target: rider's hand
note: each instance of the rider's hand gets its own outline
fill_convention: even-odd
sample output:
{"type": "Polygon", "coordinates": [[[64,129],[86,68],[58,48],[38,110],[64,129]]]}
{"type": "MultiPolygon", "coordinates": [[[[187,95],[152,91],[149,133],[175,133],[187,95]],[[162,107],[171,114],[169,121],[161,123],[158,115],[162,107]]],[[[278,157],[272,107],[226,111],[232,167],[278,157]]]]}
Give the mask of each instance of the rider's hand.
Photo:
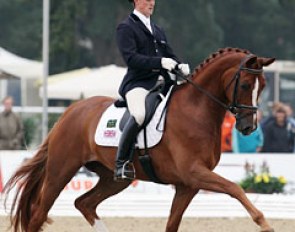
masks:
{"type": "Polygon", "coordinates": [[[165,70],[171,71],[176,68],[177,63],[176,61],[170,58],[162,58],[161,61],[162,68],[167,69],[165,70]]]}
{"type": "Polygon", "coordinates": [[[182,77],[177,77],[177,75],[170,72],[168,72],[169,75],[171,80],[174,81],[176,81],[176,84],[179,85],[186,83],[188,81],[185,79],[180,78],[182,77]]]}
{"type": "Polygon", "coordinates": [[[182,64],[178,64],[178,68],[182,73],[182,74],[186,76],[190,74],[190,68],[188,64],[180,63],[182,64]]]}
{"type": "Polygon", "coordinates": [[[174,81],[176,80],[176,75],[170,72],[168,72],[170,79],[174,81]]]}

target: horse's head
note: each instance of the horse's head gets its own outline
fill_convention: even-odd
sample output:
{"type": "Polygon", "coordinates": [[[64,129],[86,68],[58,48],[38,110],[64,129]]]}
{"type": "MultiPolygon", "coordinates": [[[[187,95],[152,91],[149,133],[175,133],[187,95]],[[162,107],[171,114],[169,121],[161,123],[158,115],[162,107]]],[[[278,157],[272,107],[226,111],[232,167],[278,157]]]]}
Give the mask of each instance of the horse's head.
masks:
{"type": "Polygon", "coordinates": [[[226,93],[226,96],[230,103],[229,108],[230,111],[235,114],[236,120],[236,127],[239,131],[245,135],[247,135],[254,131],[257,127],[257,114],[256,116],[258,98],[263,89],[265,85],[265,79],[263,73],[263,66],[267,66],[274,62],[275,58],[268,58],[258,57],[252,54],[248,54],[242,58],[239,67],[232,68],[231,71],[229,71],[224,79],[224,85],[226,93]]]}

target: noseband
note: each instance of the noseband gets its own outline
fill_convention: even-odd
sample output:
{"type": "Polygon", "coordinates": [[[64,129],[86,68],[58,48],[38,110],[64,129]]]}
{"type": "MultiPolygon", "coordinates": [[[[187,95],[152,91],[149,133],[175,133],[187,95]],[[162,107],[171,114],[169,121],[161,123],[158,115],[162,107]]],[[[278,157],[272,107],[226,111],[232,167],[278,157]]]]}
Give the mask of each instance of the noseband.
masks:
{"type": "Polygon", "coordinates": [[[217,103],[227,110],[228,110],[233,113],[237,118],[238,110],[239,109],[247,109],[252,111],[252,114],[256,114],[258,107],[248,105],[240,104],[239,104],[237,100],[238,92],[238,88],[240,80],[241,72],[244,71],[251,74],[261,74],[263,71],[263,69],[253,69],[245,67],[244,66],[247,61],[255,55],[251,54],[250,54],[243,58],[239,67],[239,68],[227,86],[225,90],[226,91],[228,90],[231,85],[235,82],[235,84],[233,94],[233,99],[232,104],[228,105],[221,101],[216,97],[206,90],[204,89],[199,85],[193,82],[188,76],[184,76],[177,67],[173,72],[174,73],[181,78],[185,80],[192,85],[198,90],[203,93],[217,103]]]}

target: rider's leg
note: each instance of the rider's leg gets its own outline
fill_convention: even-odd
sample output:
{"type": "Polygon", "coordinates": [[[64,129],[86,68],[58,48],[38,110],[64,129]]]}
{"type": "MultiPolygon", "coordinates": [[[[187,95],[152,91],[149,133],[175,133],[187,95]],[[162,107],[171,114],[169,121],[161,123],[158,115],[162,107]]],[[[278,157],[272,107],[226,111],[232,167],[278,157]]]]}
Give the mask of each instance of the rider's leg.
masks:
{"type": "Polygon", "coordinates": [[[123,179],[134,179],[135,174],[132,164],[131,167],[127,165],[132,161],[130,159],[134,150],[134,146],[138,132],[139,128],[143,123],[145,118],[145,99],[149,92],[142,88],[134,88],[126,94],[126,99],[129,111],[131,116],[124,128],[120,141],[117,153],[116,162],[116,167],[114,177],[114,179],[119,181],[123,179]]]}

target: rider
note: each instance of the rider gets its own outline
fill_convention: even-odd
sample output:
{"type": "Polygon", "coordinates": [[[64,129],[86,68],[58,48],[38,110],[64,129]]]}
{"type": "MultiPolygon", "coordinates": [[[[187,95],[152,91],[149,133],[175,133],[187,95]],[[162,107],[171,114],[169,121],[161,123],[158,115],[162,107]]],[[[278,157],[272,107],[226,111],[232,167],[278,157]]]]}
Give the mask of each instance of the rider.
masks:
{"type": "Polygon", "coordinates": [[[166,85],[172,85],[173,81],[172,82],[167,71],[171,71],[177,67],[184,75],[188,75],[190,71],[188,64],[182,64],[174,54],[167,42],[166,37],[162,29],[149,20],[153,12],[155,4],[155,0],[127,0],[134,3],[134,9],[130,16],[117,26],[117,43],[124,60],[128,67],[128,71],[123,80],[119,89],[119,93],[127,102],[128,109],[131,115],[123,130],[117,153],[114,179],[118,181],[125,179],[132,180],[135,175],[133,166],[130,168],[125,168],[126,164],[129,160],[133,152],[134,144],[140,127],[143,123],[145,118],[145,99],[151,89],[157,82],[159,77],[164,78],[166,85]]]}

